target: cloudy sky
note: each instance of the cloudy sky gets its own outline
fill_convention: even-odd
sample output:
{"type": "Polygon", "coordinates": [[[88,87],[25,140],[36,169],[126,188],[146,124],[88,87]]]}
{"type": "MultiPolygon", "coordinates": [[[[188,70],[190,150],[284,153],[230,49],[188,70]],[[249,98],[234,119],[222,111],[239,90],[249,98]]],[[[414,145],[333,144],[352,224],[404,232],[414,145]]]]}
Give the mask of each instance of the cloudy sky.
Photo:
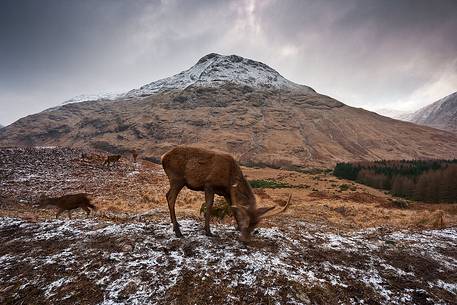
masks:
{"type": "Polygon", "coordinates": [[[60,0],[1,0],[0,5],[0,124],[8,124],[22,117],[56,105],[76,95],[126,91],[189,68],[207,53],[235,54],[264,62],[292,81],[308,85],[349,105],[371,109],[390,108],[408,110],[420,107],[457,90],[457,1],[453,0],[308,0],[186,1],[60,0]]]}

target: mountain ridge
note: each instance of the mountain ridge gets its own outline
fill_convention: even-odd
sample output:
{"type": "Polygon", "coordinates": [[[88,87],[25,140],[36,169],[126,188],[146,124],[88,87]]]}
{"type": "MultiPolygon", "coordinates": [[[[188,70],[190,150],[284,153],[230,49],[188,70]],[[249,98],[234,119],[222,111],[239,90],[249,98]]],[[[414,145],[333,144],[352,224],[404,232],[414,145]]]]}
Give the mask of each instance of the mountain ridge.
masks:
{"type": "Polygon", "coordinates": [[[401,119],[412,122],[417,124],[424,125],[452,132],[457,133],[457,91],[453,93],[414,112],[410,114],[401,117],[401,119]]]}

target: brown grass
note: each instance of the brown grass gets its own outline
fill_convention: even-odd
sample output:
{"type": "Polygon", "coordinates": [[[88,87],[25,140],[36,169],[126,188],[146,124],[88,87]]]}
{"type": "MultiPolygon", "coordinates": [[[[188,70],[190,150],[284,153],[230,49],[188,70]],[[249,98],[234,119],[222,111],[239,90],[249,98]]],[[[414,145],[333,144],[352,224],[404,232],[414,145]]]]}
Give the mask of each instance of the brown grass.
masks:
{"type": "MultiPolygon", "coordinates": [[[[274,189],[254,189],[259,206],[283,205],[289,194],[293,194],[290,208],[281,216],[277,216],[265,225],[272,224],[283,216],[313,222],[324,223],[339,230],[346,229],[350,230],[371,227],[389,227],[397,229],[408,228],[439,228],[457,225],[457,205],[449,204],[430,204],[409,202],[406,207],[394,205],[395,199],[375,189],[336,178],[326,174],[309,174],[265,168],[261,169],[243,168],[244,172],[249,180],[260,179],[268,179],[290,184],[292,188],[274,189]],[[342,191],[340,186],[344,184],[350,185],[347,190],[342,191]]],[[[168,181],[160,166],[146,161],[140,162],[140,172],[133,176],[126,175],[133,170],[131,161],[124,158],[118,164],[108,171],[109,181],[93,185],[86,184],[84,190],[92,194],[93,202],[98,207],[100,218],[104,215],[127,215],[143,214],[153,210],[157,216],[168,218],[168,209],[165,197],[168,187],[168,181]]],[[[19,203],[21,196],[20,191],[16,197],[3,198],[0,215],[18,215],[31,219],[35,217],[52,217],[53,211],[36,209],[28,204],[19,203]]],[[[204,194],[183,189],[178,197],[176,210],[179,218],[186,216],[203,219],[199,212],[204,199],[204,194]]],[[[76,160],[77,166],[98,165],[104,158],[95,153],[90,159],[83,161],[76,160]]],[[[69,185],[66,189],[73,192],[74,185],[69,185]]],[[[92,176],[100,174],[90,172],[86,174],[92,176]]],[[[225,223],[233,220],[224,220],[225,223]]],[[[148,217],[153,218],[149,212],[148,217]]]]}

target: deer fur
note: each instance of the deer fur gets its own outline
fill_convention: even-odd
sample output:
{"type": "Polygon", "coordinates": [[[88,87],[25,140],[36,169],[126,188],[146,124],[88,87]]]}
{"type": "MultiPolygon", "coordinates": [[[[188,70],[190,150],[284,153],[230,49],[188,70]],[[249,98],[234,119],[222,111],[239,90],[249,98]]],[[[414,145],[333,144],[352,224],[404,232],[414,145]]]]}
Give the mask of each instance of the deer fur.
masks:
{"type": "MultiPolygon", "coordinates": [[[[231,155],[199,148],[186,146],[178,146],[162,156],[161,160],[163,168],[169,179],[170,188],[166,195],[167,200],[174,231],[177,237],[183,236],[179,228],[175,213],[175,205],[176,199],[179,193],[184,186],[194,191],[201,191],[205,193],[205,201],[206,205],[205,214],[205,225],[204,227],[206,235],[211,236],[210,223],[211,210],[214,200],[214,195],[216,194],[224,197],[228,204],[232,206],[234,216],[241,234],[241,239],[246,242],[249,238],[250,234],[255,228],[261,219],[265,218],[267,212],[276,207],[262,208],[256,208],[256,198],[248,182],[245,178],[238,164],[231,155]]],[[[289,197],[289,201],[286,205],[280,212],[284,211],[290,201],[289,197]]]]}
{"type": "Polygon", "coordinates": [[[71,219],[71,211],[80,208],[86,211],[88,217],[92,208],[92,210],[96,210],[96,208],[90,201],[87,194],[83,193],[79,193],[77,194],[70,194],[59,197],[51,198],[44,195],[41,195],[38,203],[40,207],[45,208],[45,207],[54,206],[58,208],[56,215],[57,219],[62,212],[67,211],[70,219],[71,219]]]}
{"type": "Polygon", "coordinates": [[[117,163],[121,157],[121,155],[108,155],[103,164],[104,165],[110,166],[111,163],[117,163]]]}

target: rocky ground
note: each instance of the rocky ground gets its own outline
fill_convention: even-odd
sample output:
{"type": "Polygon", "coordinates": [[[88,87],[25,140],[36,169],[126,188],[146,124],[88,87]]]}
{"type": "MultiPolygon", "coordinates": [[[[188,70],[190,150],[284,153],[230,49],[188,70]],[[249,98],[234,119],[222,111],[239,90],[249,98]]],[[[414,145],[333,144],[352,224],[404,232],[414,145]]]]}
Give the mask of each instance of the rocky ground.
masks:
{"type": "Polygon", "coordinates": [[[203,199],[201,194],[184,191],[178,199],[178,216],[185,238],[179,240],[173,236],[164,197],[168,183],[159,165],[144,161],[134,164],[125,156],[120,163],[109,168],[103,166],[103,155],[87,151],[88,158],[81,159],[81,150],[56,148],[0,149],[0,265],[0,304],[306,304],[454,304],[457,297],[457,219],[455,205],[431,205],[412,203],[399,207],[390,195],[359,185],[337,179],[325,173],[308,174],[267,169],[244,169],[248,179],[266,179],[284,182],[287,187],[278,189],[255,189],[257,195],[264,205],[280,204],[290,192],[294,197],[287,213],[262,223],[249,244],[239,242],[237,233],[230,219],[214,222],[213,229],[217,236],[211,239],[203,235],[202,221],[198,211],[203,199]],[[54,219],[54,211],[39,209],[33,205],[40,193],[56,195],[81,191],[89,192],[98,211],[89,218],[75,212],[74,219],[54,219]]]}

